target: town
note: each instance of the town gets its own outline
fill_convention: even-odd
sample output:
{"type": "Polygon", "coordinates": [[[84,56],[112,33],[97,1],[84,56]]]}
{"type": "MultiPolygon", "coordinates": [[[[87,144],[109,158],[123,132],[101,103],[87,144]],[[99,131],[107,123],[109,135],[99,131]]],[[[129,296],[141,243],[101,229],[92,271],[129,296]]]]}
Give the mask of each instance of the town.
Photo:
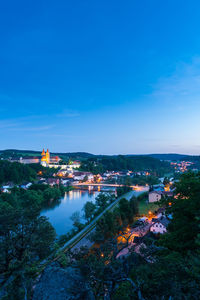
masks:
{"type": "MultiPolygon", "coordinates": [[[[90,186],[90,188],[99,187],[104,184],[108,186],[119,186],[127,183],[126,180],[127,179],[130,186],[131,181],[133,181],[132,185],[136,188],[138,184],[133,182],[138,182],[142,185],[141,183],[146,182],[147,185],[151,185],[151,181],[149,179],[150,184],[148,184],[148,178],[151,179],[152,176],[155,176],[155,172],[147,168],[147,170],[139,170],[135,171],[131,170],[111,170],[100,173],[84,171],[82,167],[82,162],[79,160],[73,160],[69,159],[66,161],[57,155],[51,155],[48,149],[45,153],[44,148],[41,155],[35,156],[10,156],[5,159],[11,162],[16,162],[24,164],[39,164],[44,167],[52,169],[50,178],[46,179],[42,177],[42,171],[39,171],[37,175],[38,180],[37,183],[41,183],[53,185],[60,183],[66,186],[70,185],[75,186],[83,186],[82,187],[90,186]]],[[[168,161],[172,167],[170,171],[172,176],[169,180],[171,185],[175,182],[178,175],[189,170],[196,172],[198,171],[198,167],[195,168],[195,163],[191,161],[168,161]]],[[[160,187],[164,188],[163,182],[165,178],[161,177],[159,178],[154,178],[153,183],[160,184],[160,187]]],[[[6,191],[10,188],[13,187],[13,183],[11,183],[1,187],[2,191],[6,191]]],[[[32,183],[30,182],[20,185],[23,187],[27,187],[32,183]]]]}
{"type": "MultiPolygon", "coordinates": [[[[198,165],[188,160],[163,162],[152,159],[159,166],[150,168],[148,164],[151,158],[141,157],[127,159],[120,156],[114,159],[118,166],[118,159],[125,160],[132,168],[122,169],[119,163],[119,169],[110,169],[98,172],[101,160],[92,158],[92,167],[95,167],[93,172],[88,170],[88,164],[91,169],[91,161],[80,158],[75,160],[70,159],[64,159],[63,155],[51,155],[50,150],[44,150],[36,156],[26,155],[5,155],[2,151],[0,160],[1,174],[1,190],[0,199],[5,203],[11,203],[17,199],[25,205],[28,198],[34,209],[39,205],[38,217],[42,216],[49,217],[52,224],[52,234],[56,231],[59,248],[48,252],[48,256],[43,262],[42,255],[38,262],[40,267],[49,262],[45,268],[49,274],[44,273],[34,292],[34,300],[42,298],[46,290],[46,279],[50,282],[55,268],[50,265],[53,258],[60,266],[56,272],[62,276],[60,267],[80,263],[77,256],[84,255],[89,251],[89,255],[84,264],[93,257],[100,257],[99,268],[103,269],[117,261],[119,265],[124,262],[128,263],[132,256],[136,255],[149,264],[154,263],[155,258],[152,251],[163,237],[167,234],[173,220],[173,209],[176,205],[176,199],[184,199],[180,191],[183,174],[195,178],[199,178],[198,165]],[[72,202],[78,200],[79,211],[73,210],[71,216],[67,217],[72,202]],[[139,158],[141,170],[132,165],[138,163],[139,158]],[[68,231],[64,225],[66,221],[70,224],[68,231]],[[63,205],[62,215],[58,208],[63,205]],[[82,202],[86,194],[88,199],[82,202]],[[144,167],[143,160],[146,162],[144,167]]],[[[106,293],[103,286],[108,284],[102,278],[102,283],[99,287],[102,293],[106,293]]],[[[106,157],[106,167],[113,158],[106,157]]],[[[7,283],[5,281],[2,293],[6,291],[7,283]]],[[[126,268],[130,271],[130,265],[126,265],[126,268]]],[[[78,291],[80,296],[84,291],[78,291]]],[[[22,215],[26,213],[22,208],[22,215]]],[[[97,293],[95,288],[92,293],[97,293]]],[[[74,278],[69,284],[73,284],[74,278]]]]}

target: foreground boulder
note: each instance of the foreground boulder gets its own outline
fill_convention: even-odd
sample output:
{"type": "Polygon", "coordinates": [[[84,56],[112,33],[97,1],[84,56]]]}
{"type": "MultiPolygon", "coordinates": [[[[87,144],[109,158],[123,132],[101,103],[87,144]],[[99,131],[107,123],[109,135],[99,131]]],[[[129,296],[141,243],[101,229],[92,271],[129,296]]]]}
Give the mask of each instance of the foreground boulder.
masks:
{"type": "Polygon", "coordinates": [[[94,298],[92,293],[84,279],[80,273],[79,269],[73,268],[72,267],[62,268],[57,264],[54,263],[47,267],[44,271],[39,281],[34,288],[33,300],[43,299],[41,300],[61,300],[84,299],[93,300],[94,298]]]}

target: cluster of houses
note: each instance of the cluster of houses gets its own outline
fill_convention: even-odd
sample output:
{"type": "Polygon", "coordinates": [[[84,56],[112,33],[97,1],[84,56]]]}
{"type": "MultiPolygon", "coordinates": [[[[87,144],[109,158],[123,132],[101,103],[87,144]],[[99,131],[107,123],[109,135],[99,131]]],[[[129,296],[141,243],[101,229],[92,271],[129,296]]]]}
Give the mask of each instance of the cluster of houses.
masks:
{"type": "MultiPolygon", "coordinates": [[[[15,187],[15,185],[11,182],[12,183],[7,183],[7,184],[0,187],[0,192],[5,193],[9,193],[11,189],[15,187]]],[[[24,182],[23,184],[16,186],[24,189],[28,189],[32,184],[31,182],[24,182]]]]}
{"type": "Polygon", "coordinates": [[[129,177],[144,176],[148,176],[151,174],[147,171],[134,172],[132,171],[126,170],[124,171],[108,171],[102,174],[101,177],[102,175],[102,180],[111,179],[118,180],[122,177],[131,176],[129,177]]]}
{"type": "MultiPolygon", "coordinates": [[[[102,174],[94,175],[90,172],[76,171],[76,168],[78,168],[73,166],[75,165],[76,167],[75,161],[72,166],[70,168],[66,167],[66,166],[60,169],[56,174],[61,177],[67,177],[68,179],[72,179],[75,181],[83,181],[87,179],[87,182],[94,182],[106,181],[110,180],[117,181],[121,178],[128,176],[132,177],[137,176],[146,176],[150,174],[147,172],[141,172],[123,171],[107,171],[102,174]]],[[[81,165],[77,166],[80,167],[80,166],[81,165]]]]}
{"type": "MultiPolygon", "coordinates": [[[[25,189],[25,190],[30,188],[33,183],[29,182],[23,182],[23,183],[19,185],[15,185],[12,183],[7,183],[7,184],[0,187],[0,192],[5,193],[9,193],[11,189],[15,187],[15,186],[19,188],[25,189]]],[[[60,179],[56,178],[41,178],[35,183],[42,184],[47,184],[51,186],[59,185],[60,183],[64,185],[68,184],[67,183],[66,181],[65,184],[60,179]]]]}
{"type": "Polygon", "coordinates": [[[61,169],[57,173],[53,174],[62,178],[62,180],[67,180],[69,182],[78,182],[83,181],[92,182],[94,179],[94,175],[90,172],[79,171],[73,170],[65,170],[61,169]]]}
{"type": "Polygon", "coordinates": [[[179,173],[183,173],[189,170],[189,169],[193,171],[198,171],[198,169],[194,168],[194,164],[195,166],[194,162],[188,161],[179,161],[175,162],[170,162],[171,166],[174,167],[175,171],[175,172],[179,173]]]}
{"type": "Polygon", "coordinates": [[[59,168],[63,174],[68,172],[72,172],[75,168],[76,169],[80,168],[81,164],[81,162],[79,161],[73,161],[71,162],[69,163],[71,164],[63,164],[59,162],[60,163],[51,163],[47,166],[50,168],[54,168],[57,169],[59,168]]]}
{"type": "MultiPolygon", "coordinates": [[[[149,231],[156,234],[162,234],[167,232],[167,227],[170,221],[171,216],[166,216],[165,214],[165,210],[164,208],[160,208],[158,211],[158,215],[154,218],[151,219],[151,224],[149,230],[149,231]]],[[[175,189],[171,189],[172,183],[173,181],[171,180],[169,185],[165,186],[162,184],[159,185],[154,187],[155,189],[151,191],[149,191],[148,196],[148,202],[150,203],[154,203],[160,201],[162,197],[173,197],[174,195],[175,189]]]]}
{"type": "MultiPolygon", "coordinates": [[[[122,178],[128,176],[132,177],[145,175],[146,176],[150,174],[147,172],[133,172],[128,170],[126,171],[107,171],[101,174],[95,175],[90,172],[78,171],[76,171],[77,167],[76,166],[76,162],[74,162],[73,165],[72,164],[70,168],[64,164],[62,168],[58,169],[60,170],[54,175],[57,175],[61,177],[67,177],[69,181],[71,181],[78,182],[87,181],[88,183],[95,182],[106,181],[111,180],[116,182],[120,180],[120,178],[122,178]]],[[[80,167],[80,166],[81,165],[77,166],[80,167]]]]}

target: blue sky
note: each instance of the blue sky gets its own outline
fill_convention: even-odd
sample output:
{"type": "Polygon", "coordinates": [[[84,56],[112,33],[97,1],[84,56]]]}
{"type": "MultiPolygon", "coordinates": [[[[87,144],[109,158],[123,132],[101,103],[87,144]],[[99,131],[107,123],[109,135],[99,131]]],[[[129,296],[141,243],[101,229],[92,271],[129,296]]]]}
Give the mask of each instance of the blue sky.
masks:
{"type": "Polygon", "coordinates": [[[164,153],[170,152],[200,154],[200,36],[200,1],[170,0],[166,1],[154,0],[129,0],[123,1],[102,0],[96,1],[92,0],[22,1],[7,0],[0,2],[0,148],[32,149],[37,150],[48,147],[52,151],[68,152],[75,151],[85,151],[97,154],[164,153]]]}

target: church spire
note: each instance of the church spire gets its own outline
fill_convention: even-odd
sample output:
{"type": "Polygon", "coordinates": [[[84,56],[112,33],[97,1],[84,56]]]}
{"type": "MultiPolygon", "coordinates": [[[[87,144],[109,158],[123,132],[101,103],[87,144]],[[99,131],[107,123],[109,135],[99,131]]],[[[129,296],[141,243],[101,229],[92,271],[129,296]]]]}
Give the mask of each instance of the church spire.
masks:
{"type": "Polygon", "coordinates": [[[49,165],[50,159],[50,153],[48,149],[47,148],[46,155],[46,161],[49,165]]]}

